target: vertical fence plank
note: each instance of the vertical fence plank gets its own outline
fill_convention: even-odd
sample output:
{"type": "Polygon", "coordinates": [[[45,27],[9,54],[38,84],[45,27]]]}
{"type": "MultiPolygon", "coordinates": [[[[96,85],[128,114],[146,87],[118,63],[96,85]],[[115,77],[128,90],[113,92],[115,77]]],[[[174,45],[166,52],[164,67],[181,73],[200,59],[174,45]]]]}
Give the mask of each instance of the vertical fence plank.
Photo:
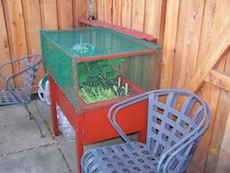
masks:
{"type": "Polygon", "coordinates": [[[87,17],[87,1],[85,0],[84,1],[80,0],[73,0],[73,13],[74,27],[79,26],[79,22],[78,24],[77,19],[85,17],[87,17]]]}
{"type": "Polygon", "coordinates": [[[26,33],[28,52],[29,54],[36,53],[40,53],[41,51],[40,34],[39,32],[41,28],[41,22],[40,11],[40,7],[39,0],[27,1],[29,0],[22,0],[24,17],[25,23],[26,33]]]}
{"type": "Polygon", "coordinates": [[[131,24],[132,20],[131,21],[132,17],[132,0],[122,0],[122,20],[121,18],[122,22],[122,26],[124,27],[131,28],[131,24]]]}
{"type": "MultiPolygon", "coordinates": [[[[27,47],[25,30],[23,14],[22,5],[21,0],[9,1],[4,0],[3,3],[4,7],[8,33],[9,39],[10,50],[11,54],[11,58],[14,59],[27,55],[27,47]]],[[[23,75],[16,80],[14,81],[16,87],[22,87],[23,85],[23,75]]],[[[14,63],[13,67],[13,71],[19,71],[23,69],[23,65],[20,63],[14,63]]]]}
{"type": "Polygon", "coordinates": [[[105,10],[105,15],[104,13],[105,17],[105,22],[113,23],[112,22],[113,10],[114,10],[112,4],[113,6],[113,4],[112,0],[105,0],[104,4],[105,2],[104,6],[105,10]]]}
{"type": "MultiPolygon", "coordinates": [[[[208,129],[204,135],[201,139],[199,146],[193,158],[192,157],[191,166],[192,164],[197,167],[191,167],[190,172],[187,168],[187,173],[194,172],[195,168],[199,167],[200,171],[204,172],[208,154],[208,150],[212,133],[212,129],[214,125],[215,121],[214,122],[217,106],[215,102],[212,98],[214,98],[218,100],[219,94],[219,92],[214,92],[210,98],[210,89],[214,87],[213,86],[205,83],[201,89],[199,91],[200,96],[207,101],[209,105],[213,105],[211,111],[212,118],[208,129]]],[[[209,0],[211,1],[206,1],[204,9],[203,19],[202,23],[202,27],[200,37],[199,51],[198,52],[196,69],[199,70],[200,68],[200,64],[201,64],[208,59],[205,59],[207,53],[210,47],[210,43],[213,26],[214,17],[216,6],[216,0],[209,0]]]]}
{"type": "Polygon", "coordinates": [[[121,0],[113,0],[113,10],[114,8],[113,13],[113,24],[120,25],[121,25],[121,19],[122,13],[121,6],[122,8],[121,4],[121,0]]]}
{"type": "Polygon", "coordinates": [[[57,9],[58,15],[58,28],[63,29],[69,28],[73,28],[73,18],[72,5],[72,3],[73,5],[72,0],[64,0],[66,1],[61,0],[57,0],[57,7],[58,11],[57,9]]]}
{"type": "Polygon", "coordinates": [[[141,1],[137,0],[133,0],[132,9],[132,29],[143,32],[144,30],[144,17],[145,5],[145,1],[143,0],[141,1]]]}
{"type": "Polygon", "coordinates": [[[179,8],[180,4],[180,0],[175,0],[177,1],[167,1],[167,5],[166,12],[164,40],[163,47],[162,61],[161,70],[160,84],[160,88],[170,88],[172,83],[172,81],[173,75],[172,77],[174,61],[176,45],[177,30],[178,22],[179,8]]]}
{"type": "Polygon", "coordinates": [[[97,3],[97,11],[96,9],[97,13],[97,18],[98,20],[102,20],[103,22],[104,18],[104,0],[98,0],[96,1],[97,3]]]}
{"type": "MultiPolygon", "coordinates": [[[[216,111],[214,115],[213,120],[215,123],[213,127],[212,128],[213,132],[211,138],[210,147],[210,151],[208,156],[206,168],[205,172],[210,173],[215,172],[215,170],[218,158],[219,151],[221,146],[220,145],[222,142],[224,133],[222,128],[225,128],[226,124],[226,120],[227,116],[226,111],[222,106],[230,104],[229,103],[229,97],[227,98],[225,97],[230,95],[225,92],[214,86],[213,86],[209,89],[209,93],[215,93],[220,93],[219,97],[213,97],[209,94],[209,98],[208,102],[210,102],[215,105],[217,105],[216,111]]],[[[214,19],[210,45],[213,45],[215,41],[224,28],[230,20],[230,14],[229,12],[230,4],[228,0],[218,0],[220,1],[216,1],[216,9],[214,19]]],[[[225,55],[222,59],[222,60],[218,66],[215,67],[219,69],[220,70],[225,70],[226,65],[229,64],[225,61],[228,59],[225,55]]]]}
{"type": "Polygon", "coordinates": [[[174,65],[173,78],[173,82],[172,86],[177,88],[181,88],[184,87],[185,83],[191,78],[194,73],[196,69],[196,63],[198,51],[199,43],[199,39],[203,14],[204,4],[204,0],[203,1],[197,0],[191,0],[187,1],[181,1],[178,32],[176,49],[177,49],[175,57],[174,65]]]}
{"type": "MultiPolygon", "coordinates": [[[[145,1],[133,0],[132,9],[132,29],[143,32],[144,30],[144,17],[145,5],[145,1]]],[[[140,70],[139,66],[142,62],[142,58],[141,60],[140,56],[137,56],[130,58],[128,64],[129,62],[132,66],[131,70],[132,69],[136,69],[131,73],[133,77],[132,78],[133,81],[136,81],[141,78],[141,68],[140,70]]],[[[146,80],[145,82],[147,82],[146,80]]]]}
{"type": "Polygon", "coordinates": [[[57,9],[57,5],[56,0],[40,0],[41,10],[42,27],[42,29],[57,29],[58,27],[57,9]]]}
{"type": "MultiPolygon", "coordinates": [[[[41,48],[40,35],[39,31],[41,30],[41,22],[40,9],[40,5],[39,0],[27,1],[29,0],[22,0],[23,9],[24,17],[26,32],[27,44],[28,50],[28,54],[40,54],[41,52],[41,48]]],[[[45,72],[43,68],[42,64],[40,64],[38,70],[37,75],[35,80],[35,84],[34,91],[32,92],[36,92],[38,87],[37,85],[40,79],[44,76],[45,72]]]]}
{"type": "Polygon", "coordinates": [[[159,26],[155,26],[158,27],[159,27],[159,32],[158,41],[157,43],[162,46],[163,45],[164,37],[165,24],[166,12],[166,6],[168,1],[166,0],[162,0],[161,7],[160,23],[159,26]]]}
{"type": "Polygon", "coordinates": [[[218,161],[215,171],[216,173],[221,172],[230,172],[230,166],[229,168],[230,158],[230,151],[229,149],[230,139],[230,110],[228,114],[228,120],[227,118],[225,132],[223,139],[223,143],[221,145],[220,153],[218,157],[218,161]]]}
{"type": "MultiPolygon", "coordinates": [[[[213,119],[213,123],[210,127],[212,131],[211,138],[209,146],[209,152],[208,154],[206,168],[204,172],[209,173],[214,173],[216,169],[215,169],[217,164],[219,152],[223,141],[224,131],[225,131],[226,123],[227,118],[230,104],[229,100],[230,94],[229,92],[222,90],[221,91],[218,87],[214,88],[214,86],[211,86],[209,91],[209,95],[210,95],[210,91],[214,91],[215,89],[215,93],[218,93],[218,96],[216,96],[217,100],[212,100],[211,100],[209,104],[213,104],[215,105],[214,110],[212,110],[214,116],[212,117],[213,119]]],[[[206,89],[208,87],[206,86],[202,88],[206,89]]],[[[216,98],[212,96],[212,99],[216,98]]],[[[219,171],[215,172],[218,173],[218,172],[219,171]]]]}
{"type": "MultiPolygon", "coordinates": [[[[2,64],[11,60],[10,57],[10,53],[8,39],[7,34],[6,25],[4,17],[5,17],[4,14],[3,10],[2,1],[0,1],[0,39],[0,64],[2,64]]],[[[8,66],[7,70],[4,71],[4,75],[6,76],[10,76],[8,75],[12,74],[12,67],[10,66],[8,66]]],[[[1,77],[0,79],[0,88],[4,88],[4,79],[3,81],[1,77]]],[[[11,84],[13,84],[12,82],[11,84]]]]}
{"type": "Polygon", "coordinates": [[[213,24],[216,7],[216,1],[218,0],[208,0],[210,1],[206,1],[204,11],[203,17],[202,28],[200,38],[199,50],[197,60],[197,69],[199,69],[199,65],[206,61],[207,59],[204,58],[207,56],[205,56],[210,47],[211,37],[213,28],[213,24]]]}
{"type": "Polygon", "coordinates": [[[154,1],[150,0],[146,0],[145,9],[145,32],[149,34],[158,39],[159,39],[159,34],[161,11],[161,6],[162,0],[156,0],[154,1]]]}

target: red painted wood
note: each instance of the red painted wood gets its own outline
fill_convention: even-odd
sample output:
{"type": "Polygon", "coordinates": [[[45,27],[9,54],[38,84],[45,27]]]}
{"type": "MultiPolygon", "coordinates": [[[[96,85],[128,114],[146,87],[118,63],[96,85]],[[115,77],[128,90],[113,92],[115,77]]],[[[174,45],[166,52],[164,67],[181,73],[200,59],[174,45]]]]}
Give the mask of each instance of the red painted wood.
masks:
{"type": "MultiPolygon", "coordinates": [[[[88,144],[109,139],[116,137],[120,136],[119,135],[110,123],[108,119],[108,114],[109,108],[106,108],[98,110],[92,112],[88,112],[84,114],[84,134],[85,144],[88,144]]],[[[127,135],[128,134],[136,132],[141,132],[145,134],[146,129],[147,115],[147,102],[143,102],[136,104],[126,108],[120,111],[117,115],[117,121],[120,126],[124,131],[127,135]]],[[[142,135],[141,139],[140,137],[141,141],[145,143],[145,135],[143,139],[142,135]]]]}
{"type": "MultiPolygon", "coordinates": [[[[108,116],[107,116],[110,104],[104,105],[103,107],[95,108],[95,110],[87,111],[78,114],[75,109],[75,108],[58,86],[49,74],[48,79],[50,83],[51,108],[52,120],[54,133],[57,137],[59,134],[57,117],[56,108],[56,103],[57,103],[68,120],[73,127],[75,131],[76,137],[76,151],[78,172],[81,172],[80,167],[80,159],[83,153],[83,145],[101,141],[104,140],[113,138],[119,136],[115,129],[112,126],[108,120],[108,116]]],[[[141,142],[145,142],[146,138],[147,109],[147,101],[145,101],[129,107],[122,110],[118,113],[117,117],[117,121],[120,125],[123,130],[127,133],[139,132],[139,139],[141,142]]],[[[136,87],[137,93],[144,91],[145,90],[141,90],[136,86],[128,85],[134,88],[136,87]]],[[[87,108],[90,109],[90,106],[87,108]]]]}
{"type": "Polygon", "coordinates": [[[50,92],[50,97],[51,107],[50,105],[51,111],[52,121],[53,127],[53,131],[56,137],[57,136],[59,135],[58,121],[57,119],[56,104],[56,100],[55,96],[56,90],[55,86],[56,86],[54,82],[50,76],[51,75],[48,75],[48,79],[50,83],[50,90],[53,92],[50,92]]]}
{"type": "Polygon", "coordinates": [[[83,132],[83,116],[82,114],[78,115],[75,109],[75,108],[64,94],[57,85],[50,75],[48,75],[48,79],[50,83],[50,90],[51,104],[51,108],[52,120],[54,133],[57,137],[59,134],[58,125],[56,109],[56,103],[57,103],[68,120],[74,129],[75,130],[76,142],[76,156],[77,168],[77,172],[81,173],[80,164],[80,159],[83,154],[83,143],[84,139],[83,132]]]}
{"type": "Polygon", "coordinates": [[[86,18],[81,18],[77,20],[79,21],[77,22],[91,26],[101,26],[118,31],[119,32],[130,35],[131,36],[135,36],[133,37],[139,38],[143,40],[144,40],[157,44],[157,39],[148,34],[134,30],[124,27],[123,27],[116,25],[108,23],[103,21],[97,20],[92,20],[90,21],[86,18]]]}
{"type": "Polygon", "coordinates": [[[138,51],[133,52],[121,53],[111,54],[107,55],[95,56],[90,57],[90,56],[82,58],[77,59],[77,62],[85,62],[99,60],[107,59],[116,58],[131,56],[145,55],[148,54],[155,54],[156,52],[156,48],[151,48],[153,49],[138,51]]]}
{"type": "Polygon", "coordinates": [[[80,164],[81,158],[83,154],[84,150],[83,148],[84,142],[84,138],[83,129],[84,131],[83,122],[83,115],[78,115],[74,118],[76,118],[76,125],[77,129],[75,129],[76,145],[76,154],[77,168],[77,172],[81,173],[81,168],[80,164]]]}

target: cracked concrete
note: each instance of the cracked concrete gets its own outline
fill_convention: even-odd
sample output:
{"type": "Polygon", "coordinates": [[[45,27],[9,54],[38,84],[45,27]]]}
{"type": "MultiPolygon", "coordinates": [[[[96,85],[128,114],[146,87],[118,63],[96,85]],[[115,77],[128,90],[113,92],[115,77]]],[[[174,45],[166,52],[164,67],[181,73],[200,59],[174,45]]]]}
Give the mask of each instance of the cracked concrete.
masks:
{"type": "MultiPolygon", "coordinates": [[[[29,114],[20,104],[8,106],[1,106],[0,109],[0,173],[41,173],[39,172],[52,173],[56,172],[59,173],[77,173],[76,157],[76,153],[75,142],[70,142],[62,135],[58,136],[54,136],[52,126],[52,122],[51,118],[50,107],[45,103],[39,100],[31,102],[28,104],[29,108],[36,118],[40,125],[45,135],[45,139],[40,137],[40,133],[34,121],[29,119],[29,114]]],[[[94,144],[84,146],[85,151],[93,148],[120,143],[123,142],[120,137],[115,139],[109,140],[94,144]]],[[[135,134],[130,136],[132,140],[137,140],[137,135],[135,134]]]]}
{"type": "MultiPolygon", "coordinates": [[[[4,106],[0,107],[0,173],[38,173],[42,172],[51,173],[55,172],[62,173],[68,173],[76,172],[77,168],[76,165],[76,161],[70,165],[66,159],[67,156],[63,153],[61,146],[69,145],[67,149],[75,153],[75,143],[70,143],[62,136],[56,137],[53,135],[51,118],[49,106],[39,100],[28,103],[30,111],[31,110],[38,121],[45,135],[45,139],[40,137],[40,133],[34,121],[29,119],[29,116],[27,112],[20,104],[8,106],[4,106]]],[[[75,155],[72,155],[70,159],[73,160],[76,160],[75,155]]]]}

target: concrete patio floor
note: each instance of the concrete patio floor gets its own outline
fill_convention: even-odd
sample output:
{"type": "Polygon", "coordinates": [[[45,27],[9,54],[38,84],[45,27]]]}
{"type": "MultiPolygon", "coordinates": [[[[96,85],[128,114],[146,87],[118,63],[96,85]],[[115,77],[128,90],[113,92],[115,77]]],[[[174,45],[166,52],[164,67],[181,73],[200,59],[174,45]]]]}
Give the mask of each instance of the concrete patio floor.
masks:
{"type": "MultiPolygon", "coordinates": [[[[28,113],[19,103],[18,105],[4,106],[0,107],[0,173],[39,173],[43,172],[48,173],[77,173],[75,142],[69,142],[63,135],[57,136],[53,136],[52,124],[50,111],[50,107],[45,103],[39,100],[28,103],[29,108],[34,115],[38,121],[45,135],[45,139],[40,137],[40,133],[34,121],[29,119],[28,113]]],[[[91,145],[84,146],[85,151],[91,148],[102,146],[109,145],[122,142],[121,138],[115,138],[117,139],[110,140],[95,144],[91,145]]],[[[136,138],[136,134],[134,136],[130,138],[136,138]]]]}

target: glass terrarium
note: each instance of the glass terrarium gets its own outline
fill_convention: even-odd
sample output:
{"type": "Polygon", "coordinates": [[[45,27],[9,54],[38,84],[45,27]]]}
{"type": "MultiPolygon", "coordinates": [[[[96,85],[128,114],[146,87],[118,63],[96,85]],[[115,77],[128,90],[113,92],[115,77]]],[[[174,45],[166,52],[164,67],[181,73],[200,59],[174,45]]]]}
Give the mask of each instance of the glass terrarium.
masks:
{"type": "Polygon", "coordinates": [[[41,31],[41,39],[42,51],[44,59],[45,67],[47,71],[58,86],[75,107],[77,112],[78,113],[99,107],[107,106],[126,98],[158,87],[161,53],[161,49],[158,45],[120,33],[103,27],[86,27],[67,30],[57,30],[41,31]]]}

